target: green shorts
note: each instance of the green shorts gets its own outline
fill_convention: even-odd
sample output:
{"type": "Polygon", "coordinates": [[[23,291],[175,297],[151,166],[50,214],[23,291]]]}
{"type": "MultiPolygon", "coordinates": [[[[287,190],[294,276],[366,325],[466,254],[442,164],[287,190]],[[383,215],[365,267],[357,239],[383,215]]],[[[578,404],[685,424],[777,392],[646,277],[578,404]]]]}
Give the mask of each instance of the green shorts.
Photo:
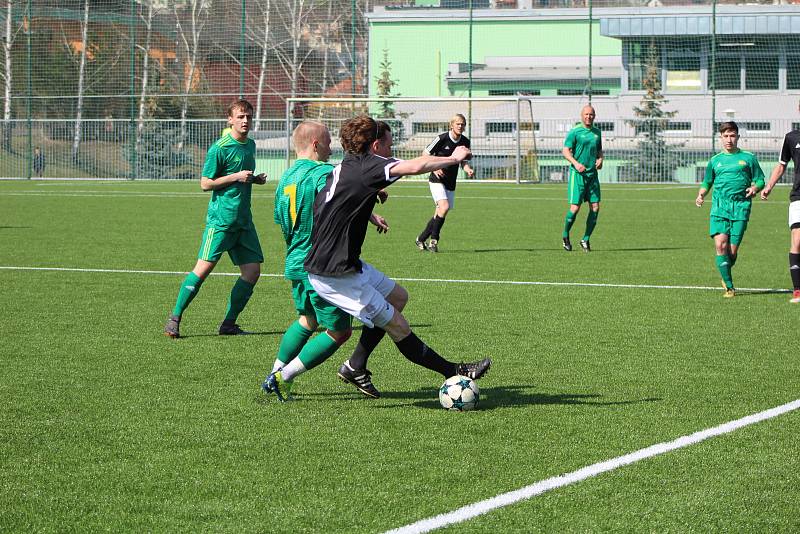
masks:
{"type": "Polygon", "coordinates": [[[710,228],[709,233],[711,237],[713,237],[718,234],[724,234],[729,236],[730,243],[738,246],[742,240],[748,224],[748,220],[732,220],[714,216],[710,216],[710,228]]]}
{"type": "Polygon", "coordinates": [[[305,280],[292,280],[292,294],[298,314],[312,317],[316,317],[317,322],[325,328],[332,331],[341,331],[350,329],[352,324],[352,317],[347,313],[320,297],[306,278],[305,280]]]}
{"type": "Polygon", "coordinates": [[[222,230],[207,226],[203,233],[201,244],[198,254],[198,259],[216,263],[224,252],[228,253],[234,265],[241,265],[251,263],[263,263],[263,254],[257,234],[254,228],[230,231],[222,230]]]}
{"type": "Polygon", "coordinates": [[[575,169],[571,167],[570,171],[568,189],[568,203],[572,205],[579,205],[585,202],[595,203],[601,200],[599,180],[596,171],[583,174],[578,173],[575,169]]]}

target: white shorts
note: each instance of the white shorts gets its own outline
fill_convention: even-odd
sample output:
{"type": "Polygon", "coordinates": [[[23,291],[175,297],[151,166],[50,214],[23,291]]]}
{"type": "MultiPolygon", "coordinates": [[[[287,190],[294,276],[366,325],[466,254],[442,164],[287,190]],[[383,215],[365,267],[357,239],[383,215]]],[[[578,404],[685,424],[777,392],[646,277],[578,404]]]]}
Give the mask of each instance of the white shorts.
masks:
{"type": "Polygon", "coordinates": [[[796,224],[800,224],[800,201],[794,201],[789,204],[788,219],[788,224],[790,228],[796,224]]]}
{"type": "Polygon", "coordinates": [[[383,328],[392,318],[395,311],[393,307],[386,299],[396,285],[395,281],[391,279],[368,263],[362,260],[362,273],[350,273],[339,276],[324,276],[308,273],[309,281],[319,296],[359,320],[367,326],[383,328]]]}
{"type": "Polygon", "coordinates": [[[435,183],[429,182],[430,189],[434,202],[437,203],[441,200],[447,200],[449,205],[449,209],[453,210],[454,206],[454,196],[455,192],[450,190],[446,189],[443,184],[439,183],[435,183]]]}

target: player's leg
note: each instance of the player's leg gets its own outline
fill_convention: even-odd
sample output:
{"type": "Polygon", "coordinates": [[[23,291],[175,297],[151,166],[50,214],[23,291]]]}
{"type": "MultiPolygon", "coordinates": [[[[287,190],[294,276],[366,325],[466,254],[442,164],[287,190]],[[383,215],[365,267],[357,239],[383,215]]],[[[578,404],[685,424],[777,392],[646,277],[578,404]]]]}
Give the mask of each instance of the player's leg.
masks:
{"type": "Polygon", "coordinates": [[[454,206],[454,191],[444,189],[444,191],[446,198],[437,202],[436,213],[434,221],[429,249],[433,252],[438,252],[438,243],[440,239],[441,231],[445,223],[447,215],[454,206]]]}
{"type": "MultiPolygon", "coordinates": [[[[353,369],[366,369],[368,358],[385,335],[387,333],[382,328],[364,326],[356,346],[350,357],[343,365],[353,369]]],[[[406,305],[408,300],[408,291],[396,283],[385,299],[397,310],[402,311],[406,305]]]]}
{"type": "Polygon", "coordinates": [[[725,287],[725,296],[733,296],[734,287],[732,279],[730,264],[730,239],[728,233],[719,232],[713,235],[716,254],[715,262],[725,287]]]}
{"type": "Polygon", "coordinates": [[[166,323],[164,330],[165,335],[172,338],[180,338],[179,328],[183,313],[198,293],[204,281],[215,267],[224,250],[225,233],[207,226],[203,234],[196,264],[192,270],[183,279],[173,310],[166,323]]]}
{"type": "Polygon", "coordinates": [[[219,335],[237,335],[246,333],[236,323],[238,316],[242,312],[253,293],[256,284],[260,276],[260,265],[263,261],[263,255],[258,238],[254,228],[238,232],[235,244],[228,249],[232,262],[240,268],[240,276],[235,282],[230,294],[224,319],[219,329],[219,335]]]}
{"type": "Polygon", "coordinates": [[[316,314],[311,299],[313,289],[307,280],[292,280],[292,298],[299,318],[289,326],[283,336],[271,372],[274,373],[278,371],[297,356],[319,326],[316,318],[316,314]]]}
{"type": "Polygon", "coordinates": [[[567,251],[571,251],[572,247],[569,236],[572,227],[580,210],[584,195],[584,180],[582,175],[576,172],[574,168],[570,168],[570,172],[568,182],[568,193],[567,198],[569,206],[565,218],[562,236],[562,240],[563,248],[567,251]]]}
{"type": "Polygon", "coordinates": [[[592,234],[596,226],[599,214],[601,197],[600,190],[599,178],[595,175],[586,186],[584,194],[584,198],[590,205],[590,210],[587,216],[585,233],[580,243],[582,249],[586,252],[591,252],[590,239],[592,234]]]}
{"type": "MultiPolygon", "coordinates": [[[[415,243],[418,249],[422,251],[427,250],[426,240],[430,237],[433,230],[434,222],[436,215],[436,210],[433,216],[429,219],[423,232],[419,234],[415,240],[415,243]]],[[[441,184],[429,183],[429,187],[435,206],[436,204],[441,184]]]]}
{"type": "Polygon", "coordinates": [[[788,222],[790,229],[789,270],[793,288],[793,293],[790,302],[796,304],[800,304],[800,201],[790,202],[788,222]]]}

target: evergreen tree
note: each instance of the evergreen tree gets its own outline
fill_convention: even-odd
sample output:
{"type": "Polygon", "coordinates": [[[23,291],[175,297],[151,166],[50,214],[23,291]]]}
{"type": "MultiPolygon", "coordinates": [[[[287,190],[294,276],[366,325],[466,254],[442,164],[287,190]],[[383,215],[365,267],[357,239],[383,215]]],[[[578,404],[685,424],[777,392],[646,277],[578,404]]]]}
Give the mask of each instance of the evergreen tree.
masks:
{"type": "Polygon", "coordinates": [[[639,181],[659,181],[673,178],[674,171],[680,166],[681,160],[676,145],[667,144],[662,133],[668,128],[669,120],[677,113],[673,111],[664,111],[661,106],[668,102],[661,93],[662,88],[657,49],[655,41],[651,39],[646,60],[646,74],[642,84],[646,92],[639,105],[633,108],[636,119],[627,122],[634,127],[636,136],[640,138],[637,151],[633,158],[633,178],[639,181]]]}
{"type": "MultiPolygon", "coordinates": [[[[382,62],[379,64],[380,72],[376,78],[377,88],[377,96],[387,98],[394,96],[401,96],[398,94],[392,94],[393,88],[397,85],[397,81],[391,78],[391,63],[388,57],[388,49],[384,48],[382,62]]],[[[379,104],[382,118],[394,118],[395,114],[393,104],[387,100],[379,104]]]]}
{"type": "MultiPolygon", "coordinates": [[[[157,179],[191,179],[196,177],[196,170],[193,165],[193,158],[190,152],[186,149],[179,151],[175,141],[179,133],[179,129],[161,127],[157,124],[150,123],[143,129],[141,146],[147,148],[136,154],[136,161],[134,178],[157,179]]],[[[126,143],[125,154],[129,161],[133,162],[130,145],[126,143]]]]}

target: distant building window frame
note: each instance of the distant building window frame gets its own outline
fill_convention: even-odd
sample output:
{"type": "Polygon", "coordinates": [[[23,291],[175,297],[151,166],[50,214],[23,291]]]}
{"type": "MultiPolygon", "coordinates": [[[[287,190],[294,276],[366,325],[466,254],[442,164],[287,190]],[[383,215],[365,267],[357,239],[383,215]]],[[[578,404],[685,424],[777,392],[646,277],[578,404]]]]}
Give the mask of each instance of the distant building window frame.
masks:
{"type": "Polygon", "coordinates": [[[449,130],[449,124],[446,122],[412,122],[412,135],[421,134],[428,134],[432,133],[436,134],[444,132],[449,130]]]}
{"type": "Polygon", "coordinates": [[[689,121],[669,121],[665,130],[665,131],[670,132],[690,132],[692,129],[692,123],[689,121]]]}
{"type": "Polygon", "coordinates": [[[540,89],[517,90],[518,89],[488,89],[488,96],[538,96],[542,93],[540,89]]]}
{"type": "MultiPolygon", "coordinates": [[[[564,88],[555,90],[558,96],[581,96],[588,95],[589,91],[586,89],[579,89],[564,88]]],[[[610,95],[610,89],[598,89],[594,88],[590,91],[593,96],[597,96],[610,95]]]]}

